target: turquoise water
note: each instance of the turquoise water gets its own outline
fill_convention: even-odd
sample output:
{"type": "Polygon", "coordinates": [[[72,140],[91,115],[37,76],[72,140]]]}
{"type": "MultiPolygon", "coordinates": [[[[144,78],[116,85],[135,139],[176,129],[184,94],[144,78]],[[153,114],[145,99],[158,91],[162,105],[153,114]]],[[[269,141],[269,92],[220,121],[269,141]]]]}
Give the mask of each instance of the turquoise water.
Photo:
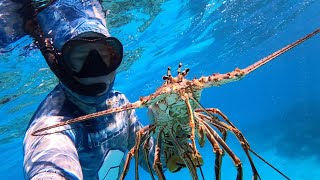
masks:
{"type": "MultiPolygon", "coordinates": [[[[129,1],[122,1],[112,4],[108,2],[104,4],[106,9],[111,9],[108,22],[111,33],[122,41],[126,52],[124,61],[118,73],[115,88],[126,94],[131,101],[136,101],[141,96],[145,96],[155,91],[162,83],[162,77],[166,72],[166,67],[171,66],[173,70],[181,61],[184,66],[190,68],[189,78],[198,77],[216,72],[225,73],[238,67],[243,68],[251,64],[320,27],[320,1],[314,0],[275,0],[237,1],[233,0],[221,1],[198,0],[182,1],[174,0],[166,1],[162,0],[136,3],[129,1]]],[[[223,111],[238,128],[243,132],[253,149],[292,179],[301,180],[320,180],[320,137],[318,131],[320,112],[320,78],[318,71],[320,64],[319,58],[320,36],[318,35],[251,74],[241,81],[205,90],[201,102],[206,107],[216,107],[223,111]]],[[[25,37],[6,48],[12,51],[0,53],[0,112],[2,119],[0,123],[0,179],[23,179],[23,170],[22,143],[25,130],[30,118],[42,100],[50,91],[57,82],[29,37],[25,37]]],[[[214,179],[214,156],[210,144],[206,141],[206,146],[200,150],[205,162],[203,168],[205,179],[214,179]]],[[[244,179],[251,179],[251,169],[237,140],[230,133],[227,142],[244,163],[244,179]]],[[[285,179],[258,159],[253,158],[262,179],[285,179]]],[[[225,156],[223,160],[222,179],[235,179],[235,169],[229,157],[225,156]]],[[[190,176],[187,170],[183,170],[174,174],[166,172],[168,179],[190,176]]],[[[145,109],[140,109],[138,115],[144,124],[148,124],[145,109]]],[[[149,175],[141,170],[141,179],[149,179],[149,175]]],[[[134,172],[130,171],[127,179],[133,179],[134,172]]]]}

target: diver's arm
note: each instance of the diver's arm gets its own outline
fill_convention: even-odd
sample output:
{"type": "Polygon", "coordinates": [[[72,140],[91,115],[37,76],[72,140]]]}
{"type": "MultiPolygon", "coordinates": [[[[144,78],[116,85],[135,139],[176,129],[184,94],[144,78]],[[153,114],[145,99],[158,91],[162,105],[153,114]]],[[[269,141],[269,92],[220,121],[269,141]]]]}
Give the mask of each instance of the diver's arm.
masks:
{"type": "Polygon", "coordinates": [[[80,165],[76,148],[74,144],[75,140],[74,135],[71,130],[65,131],[62,133],[53,133],[48,135],[40,136],[32,136],[31,133],[37,129],[53,124],[59,122],[63,118],[56,116],[51,117],[43,117],[40,119],[33,122],[28,129],[24,141],[24,167],[25,179],[67,179],[76,180],[83,179],[82,171],[80,165]]]}

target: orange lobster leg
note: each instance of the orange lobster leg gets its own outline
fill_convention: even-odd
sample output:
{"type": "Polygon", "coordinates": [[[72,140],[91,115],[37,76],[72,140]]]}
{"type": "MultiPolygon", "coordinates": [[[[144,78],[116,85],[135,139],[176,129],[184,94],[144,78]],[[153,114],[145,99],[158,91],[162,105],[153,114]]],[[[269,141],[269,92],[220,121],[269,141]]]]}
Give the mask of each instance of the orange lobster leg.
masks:
{"type": "Polygon", "coordinates": [[[160,180],[164,180],[166,179],[163,173],[161,159],[160,161],[161,148],[163,129],[161,129],[158,134],[157,139],[157,141],[155,149],[155,154],[153,167],[155,170],[158,176],[158,179],[160,180]]]}
{"type": "Polygon", "coordinates": [[[205,120],[199,119],[199,123],[205,127],[209,137],[208,139],[215,139],[222,147],[232,159],[236,167],[237,171],[237,175],[236,180],[242,180],[243,177],[242,164],[240,160],[232,151],[225,142],[210,126],[210,125],[205,122],[205,120]]]}
{"type": "Polygon", "coordinates": [[[122,180],[123,180],[128,172],[129,168],[130,162],[133,156],[135,156],[136,160],[135,167],[136,178],[137,180],[139,179],[138,172],[138,156],[139,150],[141,143],[141,139],[145,139],[152,131],[155,127],[153,125],[149,125],[139,130],[136,134],[136,142],[134,148],[133,146],[129,152],[128,152],[124,166],[124,168],[122,173],[119,179],[122,180]]]}

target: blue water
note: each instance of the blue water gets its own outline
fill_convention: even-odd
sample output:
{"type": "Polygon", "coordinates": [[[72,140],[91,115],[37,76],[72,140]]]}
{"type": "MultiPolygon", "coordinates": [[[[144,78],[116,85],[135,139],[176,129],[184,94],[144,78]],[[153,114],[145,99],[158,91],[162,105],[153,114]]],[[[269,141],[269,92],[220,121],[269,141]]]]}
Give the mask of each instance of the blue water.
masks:
{"type": "MultiPolygon", "coordinates": [[[[225,73],[238,67],[243,68],[249,65],[320,27],[320,1],[314,0],[244,0],[240,1],[192,0],[187,1],[177,0],[154,0],[136,3],[130,1],[106,2],[103,7],[110,10],[108,23],[111,33],[122,41],[126,52],[124,60],[116,79],[115,88],[126,94],[131,101],[136,101],[141,96],[145,96],[155,91],[163,82],[161,77],[166,73],[166,67],[171,66],[173,71],[181,61],[184,66],[190,68],[189,78],[198,77],[216,72],[225,73]]],[[[295,48],[238,82],[208,89],[203,92],[201,103],[206,107],[216,107],[223,111],[243,133],[253,149],[292,179],[299,180],[320,180],[320,136],[317,129],[320,124],[320,76],[318,72],[320,65],[319,51],[320,43],[320,34],[295,48]]],[[[0,54],[0,112],[1,116],[0,127],[0,179],[23,179],[22,163],[23,165],[22,143],[25,130],[30,118],[42,100],[58,82],[46,65],[44,60],[29,37],[24,37],[8,47],[9,52],[0,54]]],[[[205,179],[214,179],[214,156],[210,144],[206,141],[206,146],[200,150],[205,162],[203,168],[205,179]]],[[[251,179],[251,170],[247,160],[237,140],[230,133],[227,143],[243,162],[244,168],[244,179],[251,179]]],[[[253,158],[262,180],[285,179],[257,158],[253,158]]],[[[227,155],[223,157],[222,179],[235,179],[236,169],[227,155]]],[[[186,169],[174,174],[165,173],[168,179],[190,176],[186,169]]],[[[145,109],[140,109],[138,115],[144,124],[148,124],[145,109]]],[[[141,179],[149,179],[149,175],[141,170],[141,179]]],[[[133,179],[132,167],[127,179],[133,179]]]]}

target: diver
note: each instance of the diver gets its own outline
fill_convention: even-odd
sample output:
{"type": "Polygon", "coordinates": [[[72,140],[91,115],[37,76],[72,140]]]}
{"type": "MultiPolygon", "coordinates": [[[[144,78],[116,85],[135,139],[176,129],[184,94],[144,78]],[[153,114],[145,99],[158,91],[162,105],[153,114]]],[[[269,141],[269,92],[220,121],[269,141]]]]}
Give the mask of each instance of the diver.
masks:
{"type": "MultiPolygon", "coordinates": [[[[135,145],[135,133],[143,127],[133,110],[116,113],[68,126],[66,130],[42,136],[32,136],[31,133],[37,129],[87,114],[123,105],[129,102],[125,95],[113,89],[117,69],[120,65],[123,55],[123,47],[120,41],[110,35],[106,26],[105,15],[98,0],[48,0],[44,1],[32,0],[5,0],[5,3],[11,2],[16,4],[20,2],[24,3],[23,8],[18,12],[23,14],[24,20],[24,31],[34,38],[50,68],[59,79],[59,84],[47,95],[34,114],[28,126],[23,143],[24,157],[24,171],[25,179],[117,179],[121,173],[126,151],[135,145]]],[[[150,150],[149,159],[153,160],[154,145],[152,137],[149,143],[150,150]]],[[[139,164],[148,170],[142,154],[139,159],[139,164]]]]}

